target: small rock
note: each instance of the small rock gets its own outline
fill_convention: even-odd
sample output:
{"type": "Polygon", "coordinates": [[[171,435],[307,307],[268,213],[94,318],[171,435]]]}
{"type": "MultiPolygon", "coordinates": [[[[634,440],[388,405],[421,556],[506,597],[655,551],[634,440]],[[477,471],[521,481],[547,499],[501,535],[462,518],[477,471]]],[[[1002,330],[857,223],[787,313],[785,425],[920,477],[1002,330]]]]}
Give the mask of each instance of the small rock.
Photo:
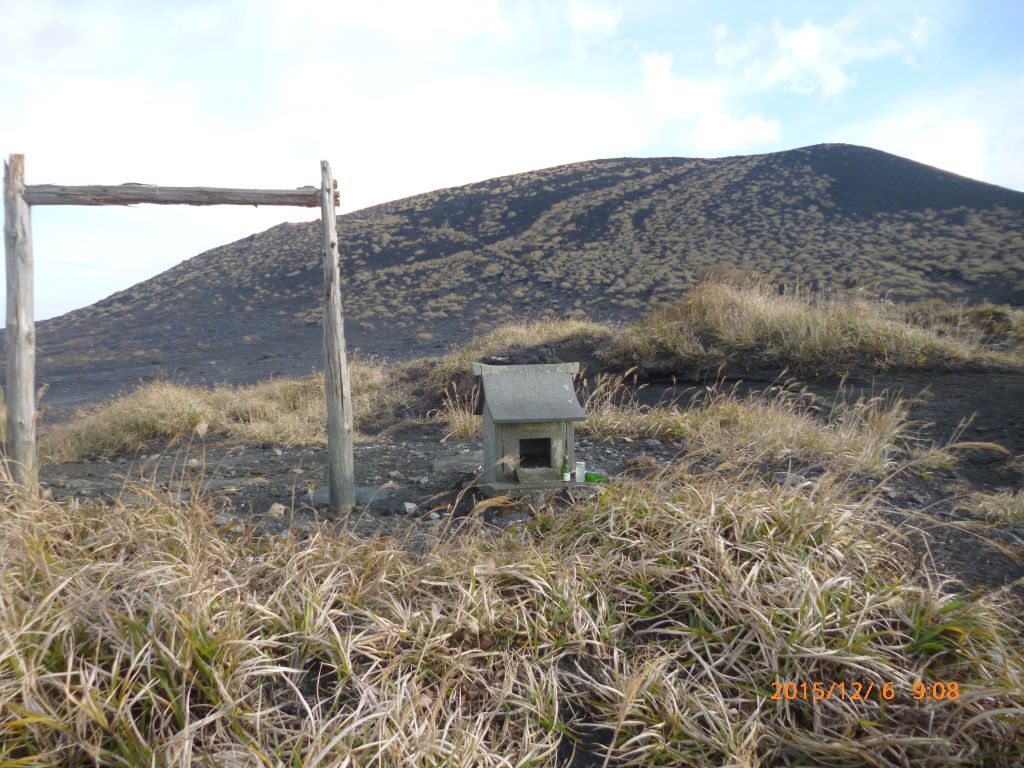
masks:
{"type": "Polygon", "coordinates": [[[441,518],[440,517],[439,513],[435,512],[430,512],[429,515],[429,519],[434,520],[438,520],[441,518]]]}
{"type": "Polygon", "coordinates": [[[412,514],[418,511],[419,508],[417,504],[410,502],[405,502],[403,505],[404,512],[407,514],[412,514]]]}
{"type": "Polygon", "coordinates": [[[388,472],[388,477],[394,480],[403,479],[403,476],[401,472],[397,470],[392,470],[388,472]]]}
{"type": "Polygon", "coordinates": [[[197,467],[201,464],[197,458],[191,458],[186,461],[188,467],[193,468],[197,467]]]}
{"type": "Polygon", "coordinates": [[[383,477],[379,475],[375,475],[369,478],[370,482],[374,483],[378,483],[382,481],[383,477]]]}
{"type": "Polygon", "coordinates": [[[280,456],[283,455],[283,451],[279,448],[274,446],[273,451],[276,456],[280,456]]]}
{"type": "Polygon", "coordinates": [[[421,486],[425,486],[429,484],[430,480],[429,476],[420,476],[416,481],[417,484],[421,486]]]}
{"type": "Polygon", "coordinates": [[[304,470],[300,468],[293,468],[289,471],[294,474],[296,475],[300,475],[304,473],[304,470]]]}
{"type": "Polygon", "coordinates": [[[355,491],[355,495],[356,503],[361,506],[367,505],[373,502],[394,497],[395,491],[393,487],[383,486],[379,487],[371,485],[372,486],[356,486],[355,491]]]}
{"type": "Polygon", "coordinates": [[[286,507],[282,504],[278,503],[274,503],[268,508],[267,515],[270,517],[279,518],[283,517],[286,511],[286,507]]]}
{"type": "Polygon", "coordinates": [[[624,436],[623,438],[622,436],[622,441],[628,444],[633,442],[632,438],[628,437],[629,436],[624,436]]]}
{"type": "Polygon", "coordinates": [[[648,438],[643,441],[643,445],[650,447],[659,447],[662,445],[662,441],[657,438],[648,438]]]}

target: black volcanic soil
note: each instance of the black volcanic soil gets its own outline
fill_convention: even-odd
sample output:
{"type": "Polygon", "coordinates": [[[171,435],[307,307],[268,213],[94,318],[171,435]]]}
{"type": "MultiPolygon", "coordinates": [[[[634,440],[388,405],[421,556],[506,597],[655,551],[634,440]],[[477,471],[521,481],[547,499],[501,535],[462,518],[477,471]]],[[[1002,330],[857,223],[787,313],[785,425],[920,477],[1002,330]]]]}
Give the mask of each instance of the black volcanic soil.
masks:
{"type": "MultiPolygon", "coordinates": [[[[373,442],[355,446],[356,484],[379,490],[346,521],[332,521],[309,492],[326,484],[323,447],[233,446],[214,436],[188,445],[170,446],[112,460],[82,460],[42,468],[41,479],[55,498],[85,499],[137,495],[136,485],[156,486],[187,501],[196,496],[208,501],[218,520],[229,532],[306,537],[322,521],[342,524],[365,536],[394,533],[408,536],[451,535],[482,497],[471,487],[478,461],[470,452],[480,450],[480,441],[445,442],[443,424],[408,424],[373,442]],[[458,458],[464,466],[434,471],[435,460],[458,458]]],[[[844,396],[850,398],[887,389],[921,397],[912,412],[925,440],[945,445],[951,441],[1001,444],[1009,453],[984,448],[964,449],[955,471],[906,472],[879,482],[866,478],[859,482],[865,492],[874,492],[892,519],[906,526],[919,557],[929,552],[940,571],[957,577],[966,588],[1007,588],[1024,600],[1024,528],[998,528],[979,535],[946,524],[958,518],[956,499],[973,490],[994,490],[1024,487],[1024,412],[1021,408],[1024,374],[895,374],[848,384],[844,396]]],[[[658,440],[619,440],[609,445],[578,436],[578,455],[590,466],[615,476],[643,455],[642,462],[665,466],[673,462],[686,446],[658,440]]],[[[639,399],[651,403],[672,398],[684,403],[706,386],[653,381],[637,391],[639,399]]],[[[526,520],[539,499],[526,499],[476,515],[487,525],[501,527],[526,520]]],[[[819,469],[767,465],[758,468],[767,482],[813,482],[819,469]]],[[[828,402],[836,396],[835,383],[807,382],[805,387],[828,402]]],[[[763,381],[726,381],[741,392],[762,390],[772,385],[763,381]]]]}

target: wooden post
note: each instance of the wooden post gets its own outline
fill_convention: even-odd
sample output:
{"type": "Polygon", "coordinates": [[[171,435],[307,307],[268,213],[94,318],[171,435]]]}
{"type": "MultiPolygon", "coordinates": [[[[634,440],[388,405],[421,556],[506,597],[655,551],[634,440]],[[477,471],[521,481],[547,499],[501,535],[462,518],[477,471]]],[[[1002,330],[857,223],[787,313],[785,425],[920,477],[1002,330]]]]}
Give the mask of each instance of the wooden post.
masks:
{"type": "Polygon", "coordinates": [[[13,481],[27,491],[34,490],[36,475],[35,406],[35,335],[33,305],[33,268],[30,208],[24,198],[24,155],[12,154],[4,167],[4,228],[7,300],[6,309],[6,453],[8,470],[13,481]]]}
{"type": "Polygon", "coordinates": [[[328,467],[329,511],[334,516],[344,515],[351,511],[355,502],[353,459],[353,425],[349,375],[346,353],[340,285],[340,263],[334,200],[334,182],[328,161],[321,161],[321,206],[324,289],[323,318],[325,350],[325,388],[328,422],[328,467]]]}

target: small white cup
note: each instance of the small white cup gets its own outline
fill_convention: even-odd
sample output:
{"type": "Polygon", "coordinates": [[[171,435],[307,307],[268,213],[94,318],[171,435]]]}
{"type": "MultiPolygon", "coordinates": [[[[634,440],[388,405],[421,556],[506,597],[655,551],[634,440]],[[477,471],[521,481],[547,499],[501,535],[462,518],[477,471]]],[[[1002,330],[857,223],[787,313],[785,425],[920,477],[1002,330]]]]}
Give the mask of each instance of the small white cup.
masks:
{"type": "Polygon", "coordinates": [[[583,483],[585,480],[585,462],[577,461],[575,465],[575,481],[578,483],[583,483]]]}

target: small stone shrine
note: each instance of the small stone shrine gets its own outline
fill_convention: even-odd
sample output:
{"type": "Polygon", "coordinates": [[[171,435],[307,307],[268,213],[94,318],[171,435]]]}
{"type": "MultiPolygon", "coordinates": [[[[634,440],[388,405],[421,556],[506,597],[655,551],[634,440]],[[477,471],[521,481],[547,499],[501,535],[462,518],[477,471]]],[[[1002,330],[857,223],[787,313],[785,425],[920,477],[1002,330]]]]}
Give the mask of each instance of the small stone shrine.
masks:
{"type": "Polygon", "coordinates": [[[562,486],[561,469],[565,457],[571,469],[575,464],[574,423],[585,418],[584,411],[577,398],[572,376],[579,371],[579,363],[528,365],[491,365],[474,362],[472,372],[478,381],[474,413],[483,417],[484,439],[484,472],[480,488],[488,495],[543,490],[562,486]]]}

